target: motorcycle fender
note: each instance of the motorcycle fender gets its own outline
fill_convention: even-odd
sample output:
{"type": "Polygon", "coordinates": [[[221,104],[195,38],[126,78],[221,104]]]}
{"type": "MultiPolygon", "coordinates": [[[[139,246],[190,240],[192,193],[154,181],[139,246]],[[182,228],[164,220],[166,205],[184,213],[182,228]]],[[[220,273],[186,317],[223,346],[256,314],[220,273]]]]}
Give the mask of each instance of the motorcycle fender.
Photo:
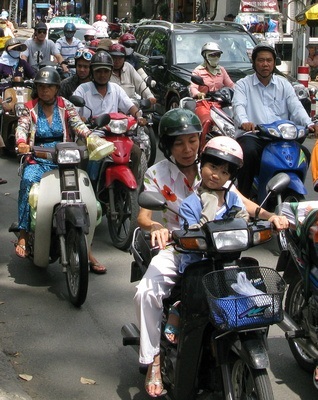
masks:
{"type": "Polygon", "coordinates": [[[105,187],[108,188],[116,180],[122,183],[126,186],[131,189],[137,189],[137,183],[134,175],[129,167],[125,165],[110,165],[106,170],[105,183],[105,187]]]}
{"type": "Polygon", "coordinates": [[[293,173],[288,173],[286,174],[290,176],[290,183],[288,187],[289,188],[293,190],[297,193],[305,195],[306,193],[307,195],[307,190],[304,184],[297,174],[293,173]]]}
{"type": "MultiPolygon", "coordinates": [[[[53,211],[56,204],[60,203],[61,197],[59,171],[56,169],[43,174],[40,183],[37,207],[37,213],[34,237],[34,256],[33,261],[36,266],[46,268],[49,264],[49,260],[51,240],[51,235],[53,215],[53,211]]],[[[87,208],[90,220],[89,234],[87,236],[88,247],[91,244],[96,224],[97,214],[97,203],[95,195],[88,176],[86,172],[78,169],[79,182],[79,186],[83,203],[85,203],[87,208]]]]}
{"type": "Polygon", "coordinates": [[[55,228],[58,235],[66,235],[66,230],[67,224],[70,223],[73,227],[78,228],[82,228],[85,235],[89,233],[90,220],[85,203],[74,204],[62,204],[58,206],[54,215],[53,223],[55,228]]]}
{"type": "Polygon", "coordinates": [[[255,338],[252,338],[247,340],[241,341],[240,340],[233,343],[231,350],[235,353],[245,362],[250,366],[255,369],[261,369],[268,368],[270,364],[268,354],[264,340],[259,339],[255,338]]]}

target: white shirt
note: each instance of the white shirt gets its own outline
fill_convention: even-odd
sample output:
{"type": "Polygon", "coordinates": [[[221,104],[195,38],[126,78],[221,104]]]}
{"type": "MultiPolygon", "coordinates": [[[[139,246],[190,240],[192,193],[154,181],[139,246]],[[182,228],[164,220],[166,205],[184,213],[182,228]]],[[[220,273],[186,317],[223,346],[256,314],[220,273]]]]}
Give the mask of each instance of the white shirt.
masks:
{"type": "Polygon", "coordinates": [[[80,116],[87,118],[91,117],[91,109],[92,111],[92,116],[98,116],[102,114],[121,111],[125,114],[128,114],[130,108],[134,105],[133,103],[122,88],[116,84],[108,81],[107,88],[107,92],[104,97],[98,92],[93,82],[88,82],[80,85],[76,89],[73,94],[82,97],[85,101],[87,107],[82,107],[78,109],[80,116]]]}
{"type": "Polygon", "coordinates": [[[72,39],[72,43],[70,44],[68,43],[66,38],[62,37],[56,41],[56,46],[57,50],[61,55],[64,59],[71,58],[75,56],[77,50],[85,47],[84,46],[84,45],[78,38],[74,37],[72,39]]]}

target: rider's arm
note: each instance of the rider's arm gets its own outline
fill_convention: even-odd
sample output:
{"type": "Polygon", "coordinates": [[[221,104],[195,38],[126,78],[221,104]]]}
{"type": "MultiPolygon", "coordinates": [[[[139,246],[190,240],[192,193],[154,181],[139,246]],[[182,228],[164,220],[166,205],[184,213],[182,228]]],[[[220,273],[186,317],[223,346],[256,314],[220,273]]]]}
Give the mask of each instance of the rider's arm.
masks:
{"type": "Polygon", "coordinates": [[[152,211],[147,209],[141,208],[138,215],[137,222],[141,229],[148,230],[151,234],[151,245],[153,246],[158,245],[160,249],[164,249],[169,238],[169,233],[168,229],[163,227],[163,225],[156,221],[152,220],[152,211]]]}

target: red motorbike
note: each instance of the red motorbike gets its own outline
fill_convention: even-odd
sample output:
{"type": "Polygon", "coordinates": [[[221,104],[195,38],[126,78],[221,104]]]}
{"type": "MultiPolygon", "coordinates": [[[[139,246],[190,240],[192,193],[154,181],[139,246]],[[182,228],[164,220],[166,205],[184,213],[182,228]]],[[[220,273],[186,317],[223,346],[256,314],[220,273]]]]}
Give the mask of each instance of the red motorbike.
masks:
{"type": "MultiPolygon", "coordinates": [[[[134,231],[137,226],[137,217],[139,209],[138,202],[138,197],[140,185],[147,167],[147,161],[145,153],[134,143],[133,139],[136,134],[137,126],[137,122],[135,118],[121,113],[109,113],[110,122],[101,130],[93,132],[101,138],[113,143],[115,150],[109,155],[96,162],[91,162],[88,168],[97,199],[99,200],[102,206],[103,215],[107,216],[109,233],[114,246],[122,250],[126,250],[130,247],[132,240],[134,231]]],[[[73,95],[70,100],[74,104],[79,107],[85,106],[83,99],[73,95]]],[[[94,160],[94,154],[90,154],[90,159],[94,160]]],[[[92,117],[90,122],[94,122],[92,117]]]]}

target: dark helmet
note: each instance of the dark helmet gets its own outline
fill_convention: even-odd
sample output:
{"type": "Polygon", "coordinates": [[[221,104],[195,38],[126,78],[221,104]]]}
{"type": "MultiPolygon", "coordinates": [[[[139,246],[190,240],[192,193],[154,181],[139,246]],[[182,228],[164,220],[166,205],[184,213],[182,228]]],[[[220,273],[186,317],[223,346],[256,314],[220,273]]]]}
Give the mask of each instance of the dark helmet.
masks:
{"type": "Polygon", "coordinates": [[[271,52],[273,56],[275,61],[276,61],[277,55],[275,49],[269,44],[265,42],[260,42],[262,43],[258,43],[254,48],[252,52],[252,60],[254,64],[257,54],[261,51],[266,51],[271,52]]]}
{"type": "Polygon", "coordinates": [[[27,47],[20,39],[16,38],[11,38],[5,42],[5,49],[7,52],[12,50],[19,51],[24,51],[28,48],[27,47]]]}
{"type": "Polygon", "coordinates": [[[123,45],[126,47],[134,47],[137,45],[137,41],[134,35],[130,33],[126,33],[122,35],[118,38],[118,43],[123,45]]]}
{"type": "Polygon", "coordinates": [[[113,62],[112,58],[109,53],[103,50],[101,50],[96,53],[92,56],[90,67],[92,72],[95,70],[99,69],[104,68],[111,70],[113,69],[113,62]]]}
{"type": "Polygon", "coordinates": [[[229,162],[229,170],[231,174],[231,179],[235,176],[239,168],[243,167],[243,152],[241,147],[236,140],[229,137],[223,136],[218,136],[209,140],[204,147],[201,156],[201,168],[208,161],[214,162],[216,158],[222,162],[229,162]]]}
{"type": "Polygon", "coordinates": [[[66,32],[74,32],[75,34],[76,30],[76,26],[72,23],[66,23],[64,26],[63,31],[66,32]]]}
{"type": "Polygon", "coordinates": [[[159,125],[159,148],[167,159],[170,159],[171,153],[171,148],[176,137],[180,135],[198,133],[199,135],[202,131],[202,126],[200,121],[196,114],[190,110],[186,109],[179,108],[175,108],[168,111],[161,117],[159,125]]]}
{"type": "Polygon", "coordinates": [[[48,66],[41,68],[36,74],[34,81],[35,84],[41,83],[42,84],[46,84],[60,86],[61,82],[61,80],[59,74],[54,67],[50,66],[48,66]]]}
{"type": "Polygon", "coordinates": [[[122,45],[118,43],[117,44],[113,44],[110,46],[108,51],[110,55],[115,56],[126,56],[125,47],[122,45]]]}

